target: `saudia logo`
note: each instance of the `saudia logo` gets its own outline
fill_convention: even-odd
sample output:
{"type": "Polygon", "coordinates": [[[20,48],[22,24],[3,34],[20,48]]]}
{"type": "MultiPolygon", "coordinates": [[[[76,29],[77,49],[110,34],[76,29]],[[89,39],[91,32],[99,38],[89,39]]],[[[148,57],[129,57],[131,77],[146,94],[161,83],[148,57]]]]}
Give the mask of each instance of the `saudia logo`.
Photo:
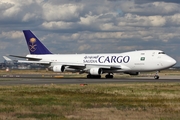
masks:
{"type": "Polygon", "coordinates": [[[36,46],[37,46],[36,43],[36,39],[35,38],[31,38],[29,44],[29,49],[32,53],[33,52],[37,49],[36,46]]]}

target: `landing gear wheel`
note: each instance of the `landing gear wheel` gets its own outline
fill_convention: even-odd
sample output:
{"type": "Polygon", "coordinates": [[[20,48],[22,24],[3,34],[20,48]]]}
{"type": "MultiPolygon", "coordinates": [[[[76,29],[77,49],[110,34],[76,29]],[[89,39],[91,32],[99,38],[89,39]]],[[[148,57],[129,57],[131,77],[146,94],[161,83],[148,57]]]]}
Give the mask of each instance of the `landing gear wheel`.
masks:
{"type": "Polygon", "coordinates": [[[113,75],[108,74],[104,77],[107,78],[113,78],[113,75]]]}
{"type": "Polygon", "coordinates": [[[87,78],[91,78],[91,74],[90,76],[88,73],[87,78]]]}
{"type": "Polygon", "coordinates": [[[159,71],[157,71],[154,77],[154,79],[159,79],[159,74],[158,76],[159,71]]]}
{"type": "Polygon", "coordinates": [[[159,77],[160,76],[156,75],[155,74],[154,79],[159,79],[159,77]]]}
{"type": "Polygon", "coordinates": [[[87,77],[88,78],[99,78],[100,80],[101,76],[102,75],[92,75],[88,74],[87,77]]]}

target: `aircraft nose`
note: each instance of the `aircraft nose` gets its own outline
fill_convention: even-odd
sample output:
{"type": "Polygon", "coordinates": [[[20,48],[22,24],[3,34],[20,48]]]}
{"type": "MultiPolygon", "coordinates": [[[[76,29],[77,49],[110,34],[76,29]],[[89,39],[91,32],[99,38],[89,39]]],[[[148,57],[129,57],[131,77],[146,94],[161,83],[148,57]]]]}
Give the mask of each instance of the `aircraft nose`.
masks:
{"type": "Polygon", "coordinates": [[[172,58],[172,60],[171,61],[174,66],[176,64],[176,60],[172,58]]]}
{"type": "Polygon", "coordinates": [[[176,64],[176,60],[170,57],[170,58],[166,60],[169,65],[170,66],[174,66],[176,64]]]}

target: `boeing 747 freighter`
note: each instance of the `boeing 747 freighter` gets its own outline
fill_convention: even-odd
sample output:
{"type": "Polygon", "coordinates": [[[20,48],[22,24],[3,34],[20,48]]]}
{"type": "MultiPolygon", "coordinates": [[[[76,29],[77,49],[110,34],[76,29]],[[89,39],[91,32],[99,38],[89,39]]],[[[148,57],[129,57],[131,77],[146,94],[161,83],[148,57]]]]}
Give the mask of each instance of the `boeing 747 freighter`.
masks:
{"type": "MultiPolygon", "coordinates": [[[[30,30],[23,30],[29,50],[30,54],[26,55],[28,56],[23,56],[9,55],[15,57],[24,58],[27,60],[18,60],[18,62],[31,63],[36,63],[46,65],[53,71],[56,72],[62,72],[67,71],[72,72],[87,73],[87,78],[101,78],[101,75],[106,73],[105,77],[108,78],[113,78],[113,73],[124,73],[132,75],[137,75],[141,72],[152,71],[158,71],[169,68],[175,65],[176,64],[176,60],[175,60],[171,57],[165,54],[163,51],[159,50],[139,50],[127,52],[119,53],[115,53],[87,54],[52,54],[38,39],[30,30]]],[[[159,80],[159,75],[155,74],[154,78],[159,80]]]]}

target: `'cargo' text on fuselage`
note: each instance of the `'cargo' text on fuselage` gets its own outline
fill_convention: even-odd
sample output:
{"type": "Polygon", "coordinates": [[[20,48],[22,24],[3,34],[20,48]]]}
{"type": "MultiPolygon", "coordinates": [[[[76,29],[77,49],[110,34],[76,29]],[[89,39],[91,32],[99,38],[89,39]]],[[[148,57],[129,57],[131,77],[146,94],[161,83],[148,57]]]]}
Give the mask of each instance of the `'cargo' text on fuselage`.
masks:
{"type": "Polygon", "coordinates": [[[86,63],[128,63],[130,60],[130,56],[85,56],[83,62],[86,63]]]}

